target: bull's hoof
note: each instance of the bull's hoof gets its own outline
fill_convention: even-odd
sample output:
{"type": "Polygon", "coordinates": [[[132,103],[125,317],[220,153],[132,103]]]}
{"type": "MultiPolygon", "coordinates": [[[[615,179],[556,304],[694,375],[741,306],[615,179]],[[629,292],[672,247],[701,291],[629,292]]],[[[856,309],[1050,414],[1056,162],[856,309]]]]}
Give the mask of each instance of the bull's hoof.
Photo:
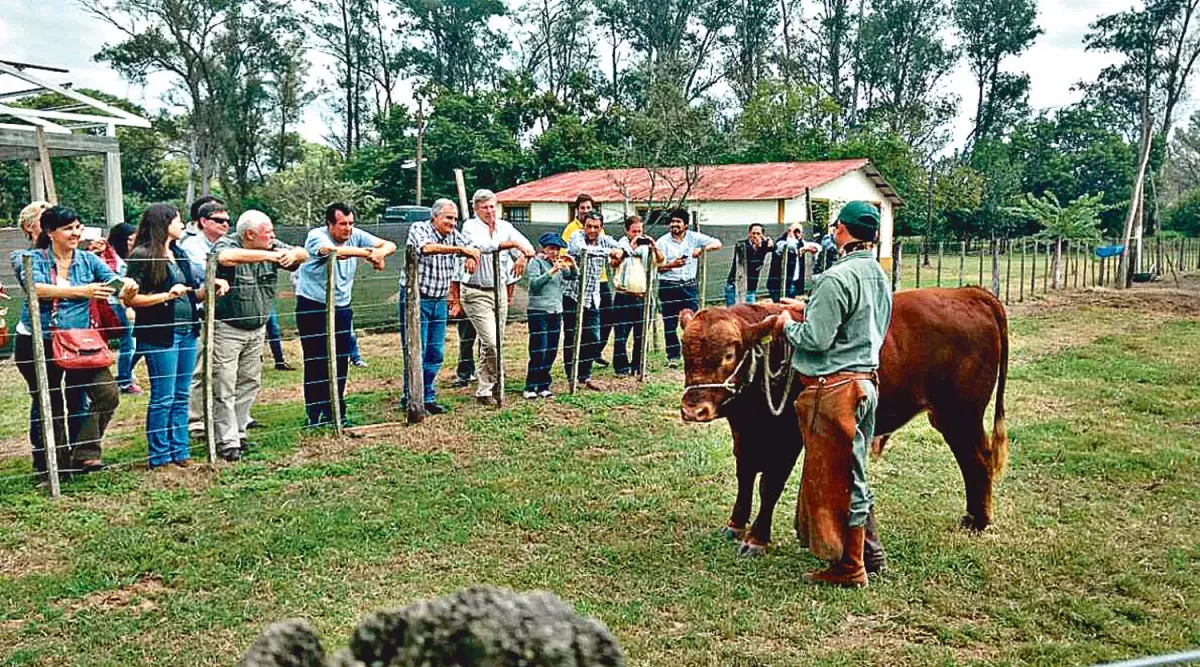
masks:
{"type": "Polygon", "coordinates": [[[738,548],[737,553],[739,557],[750,558],[760,557],[766,555],[767,545],[761,545],[749,542],[742,542],[738,548]]]}
{"type": "Polygon", "coordinates": [[[962,518],[960,522],[961,527],[973,532],[981,532],[985,530],[990,523],[988,519],[980,517],[976,517],[967,513],[962,518]]]}
{"type": "Polygon", "coordinates": [[[722,537],[730,541],[741,541],[745,535],[746,529],[744,528],[736,528],[727,524],[720,529],[720,533],[722,537]]]}

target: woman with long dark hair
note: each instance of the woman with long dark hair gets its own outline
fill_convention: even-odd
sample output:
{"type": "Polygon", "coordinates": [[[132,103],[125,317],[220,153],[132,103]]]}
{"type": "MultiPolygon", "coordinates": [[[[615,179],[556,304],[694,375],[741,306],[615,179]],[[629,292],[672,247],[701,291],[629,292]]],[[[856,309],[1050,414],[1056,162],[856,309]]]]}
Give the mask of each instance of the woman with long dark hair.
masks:
{"type": "MultiPolygon", "coordinates": [[[[143,391],[137,384],[133,376],[133,369],[139,356],[135,354],[135,343],[133,328],[132,310],[110,299],[110,304],[124,328],[121,339],[118,360],[117,384],[122,393],[139,394],[143,391]]],[[[106,265],[119,275],[123,276],[127,275],[127,258],[134,245],[137,227],[127,223],[120,223],[110,229],[105,248],[99,255],[106,265]]]]}
{"type": "MultiPolygon", "coordinates": [[[[78,213],[66,207],[56,206],[46,209],[40,216],[40,229],[35,248],[24,253],[32,257],[32,280],[40,302],[42,331],[48,356],[45,366],[50,389],[51,414],[59,470],[69,472],[88,472],[101,469],[101,439],[120,399],[110,368],[69,370],[63,369],[50,357],[52,329],[84,329],[90,327],[90,300],[106,300],[117,292],[107,284],[117,275],[95,255],[78,249],[83,230],[78,213]],[[68,441],[65,414],[70,414],[74,441],[68,441]]],[[[26,381],[33,401],[29,420],[34,469],[42,476],[46,470],[46,451],[42,439],[44,424],[36,396],[38,389],[33,357],[32,322],[27,303],[23,309],[14,352],[17,367],[26,381]]],[[[125,299],[137,293],[137,284],[126,278],[119,294],[125,299]]]]}
{"type": "MultiPolygon", "coordinates": [[[[134,333],[137,352],[145,356],[150,379],[150,394],[146,422],[150,469],[161,469],[169,464],[184,468],[191,466],[187,426],[190,383],[196,362],[197,340],[200,329],[199,304],[205,296],[202,276],[197,275],[185,252],[176,244],[184,235],[184,225],[177,209],[169,204],[161,203],[153,205],[145,211],[136,233],[136,243],[128,258],[128,275],[143,286],[140,294],[128,301],[135,311],[134,333]]],[[[217,280],[218,296],[228,290],[228,282],[217,280]]]]}

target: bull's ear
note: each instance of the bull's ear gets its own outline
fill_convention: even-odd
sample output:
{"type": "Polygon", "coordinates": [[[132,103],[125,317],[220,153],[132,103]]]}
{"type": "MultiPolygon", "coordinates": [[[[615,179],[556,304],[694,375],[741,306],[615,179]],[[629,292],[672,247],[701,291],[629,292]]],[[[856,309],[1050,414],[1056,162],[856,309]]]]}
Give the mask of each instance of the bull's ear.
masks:
{"type": "Polygon", "coordinates": [[[773,315],[768,317],[761,322],[751,325],[745,326],[742,331],[743,344],[749,346],[757,343],[770,336],[775,332],[777,325],[777,317],[773,315]]]}
{"type": "Polygon", "coordinates": [[[695,319],[696,313],[690,309],[685,309],[680,312],[679,317],[680,325],[685,329],[695,319]]]}

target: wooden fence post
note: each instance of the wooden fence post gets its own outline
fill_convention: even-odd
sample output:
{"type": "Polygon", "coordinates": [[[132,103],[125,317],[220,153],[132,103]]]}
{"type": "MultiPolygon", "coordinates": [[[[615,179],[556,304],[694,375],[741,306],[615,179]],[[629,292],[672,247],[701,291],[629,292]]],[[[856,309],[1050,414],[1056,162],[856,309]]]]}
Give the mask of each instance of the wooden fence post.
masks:
{"type": "Polygon", "coordinates": [[[1011,304],[1011,292],[1012,260],[1013,248],[1010,239],[1005,252],[1005,276],[1004,287],[1005,297],[1004,301],[1006,305],[1011,304]]]}
{"type": "Polygon", "coordinates": [[[922,265],[921,256],[921,248],[919,245],[915,264],[915,288],[919,289],[921,286],[921,269],[922,265]]]}
{"type": "Polygon", "coordinates": [[[496,339],[495,384],[493,388],[493,396],[499,408],[503,408],[504,394],[503,337],[506,318],[501,315],[501,299],[504,298],[507,306],[507,285],[504,280],[501,271],[501,251],[497,250],[493,255],[493,281],[495,289],[494,296],[494,324],[496,332],[496,339]]]}
{"type": "Polygon", "coordinates": [[[405,376],[408,386],[406,411],[408,423],[413,424],[421,423],[426,415],[424,407],[425,400],[423,382],[423,341],[421,335],[421,308],[419,282],[419,257],[416,247],[408,245],[406,250],[405,273],[405,308],[403,325],[406,331],[404,351],[405,376]]]}
{"type": "Polygon", "coordinates": [[[733,257],[735,272],[735,304],[743,303],[746,299],[748,288],[748,243],[737,243],[735,246],[734,259],[733,257]]]}
{"type": "Polygon", "coordinates": [[[204,353],[202,363],[203,398],[205,437],[209,464],[215,464],[217,457],[217,448],[214,410],[215,404],[213,382],[214,369],[213,364],[214,355],[216,292],[215,280],[218,263],[218,253],[210,252],[207,258],[205,276],[205,305],[203,335],[204,339],[204,353]]]}
{"type": "MultiPolygon", "coordinates": [[[[46,353],[40,313],[40,304],[33,279],[32,256],[25,254],[22,259],[22,284],[26,296],[30,317],[33,352],[34,372],[38,389],[36,397],[41,422],[42,446],[45,453],[46,470],[51,497],[59,498],[61,493],[58,464],[58,446],[54,430],[55,421],[53,414],[46,363],[46,353]]],[[[63,443],[62,447],[68,447],[70,443],[63,443]]]]}
{"type": "Polygon", "coordinates": [[[938,287],[942,287],[942,271],[944,255],[944,241],[938,241],[937,254],[936,277],[935,285],[938,287]]]}
{"type": "Polygon", "coordinates": [[[640,353],[637,371],[637,382],[645,382],[648,362],[649,347],[654,309],[653,302],[655,292],[653,288],[654,271],[654,252],[648,250],[645,265],[645,283],[646,289],[641,318],[642,339],[639,348],[640,353]]]}
{"type": "Polygon", "coordinates": [[[1018,303],[1023,302],[1024,298],[1024,288],[1025,264],[1026,260],[1028,239],[1022,237],[1021,242],[1021,252],[1019,264],[1019,280],[1018,303]]]}
{"type": "Polygon", "coordinates": [[[1046,259],[1043,270],[1043,294],[1048,294],[1049,277],[1052,261],[1052,244],[1047,240],[1046,247],[1046,259]]]}
{"type": "Polygon", "coordinates": [[[344,437],[344,428],[341,402],[342,398],[339,391],[337,355],[336,308],[336,278],[338,257],[335,250],[328,255],[326,290],[326,361],[330,387],[331,405],[335,433],[339,437],[344,437]]]}
{"type": "Polygon", "coordinates": [[[958,277],[958,286],[962,287],[964,283],[965,279],[966,241],[960,241],[960,249],[958,277]]]}
{"type": "Polygon", "coordinates": [[[990,242],[991,260],[991,287],[993,295],[999,300],[1000,295],[1000,281],[999,258],[999,243],[997,239],[993,237],[990,242]]]}
{"type": "Polygon", "coordinates": [[[893,292],[897,291],[900,287],[900,278],[902,249],[903,243],[898,241],[894,243],[893,252],[891,278],[893,292]]]}
{"type": "Polygon", "coordinates": [[[578,278],[576,294],[576,311],[575,316],[576,326],[574,340],[571,342],[573,353],[568,381],[568,393],[573,395],[576,391],[578,384],[578,371],[581,351],[584,314],[584,303],[588,257],[586,247],[581,254],[578,263],[578,278]]]}

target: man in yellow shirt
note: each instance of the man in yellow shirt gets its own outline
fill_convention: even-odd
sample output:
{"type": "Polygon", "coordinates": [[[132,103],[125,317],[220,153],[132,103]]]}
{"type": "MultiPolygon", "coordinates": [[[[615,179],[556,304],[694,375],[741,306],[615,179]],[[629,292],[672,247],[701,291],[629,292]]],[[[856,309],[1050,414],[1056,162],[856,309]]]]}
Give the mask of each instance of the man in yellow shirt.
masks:
{"type": "MultiPolygon", "coordinates": [[[[607,265],[600,275],[600,338],[596,348],[595,366],[608,367],[610,362],[603,357],[603,351],[607,346],[614,323],[613,297],[608,280],[609,271],[607,265]]],[[[603,216],[595,210],[595,203],[592,197],[585,193],[580,193],[575,199],[575,217],[564,229],[561,236],[565,242],[569,242],[571,237],[575,232],[583,230],[584,223],[588,217],[594,215],[603,223],[603,216]]]]}

